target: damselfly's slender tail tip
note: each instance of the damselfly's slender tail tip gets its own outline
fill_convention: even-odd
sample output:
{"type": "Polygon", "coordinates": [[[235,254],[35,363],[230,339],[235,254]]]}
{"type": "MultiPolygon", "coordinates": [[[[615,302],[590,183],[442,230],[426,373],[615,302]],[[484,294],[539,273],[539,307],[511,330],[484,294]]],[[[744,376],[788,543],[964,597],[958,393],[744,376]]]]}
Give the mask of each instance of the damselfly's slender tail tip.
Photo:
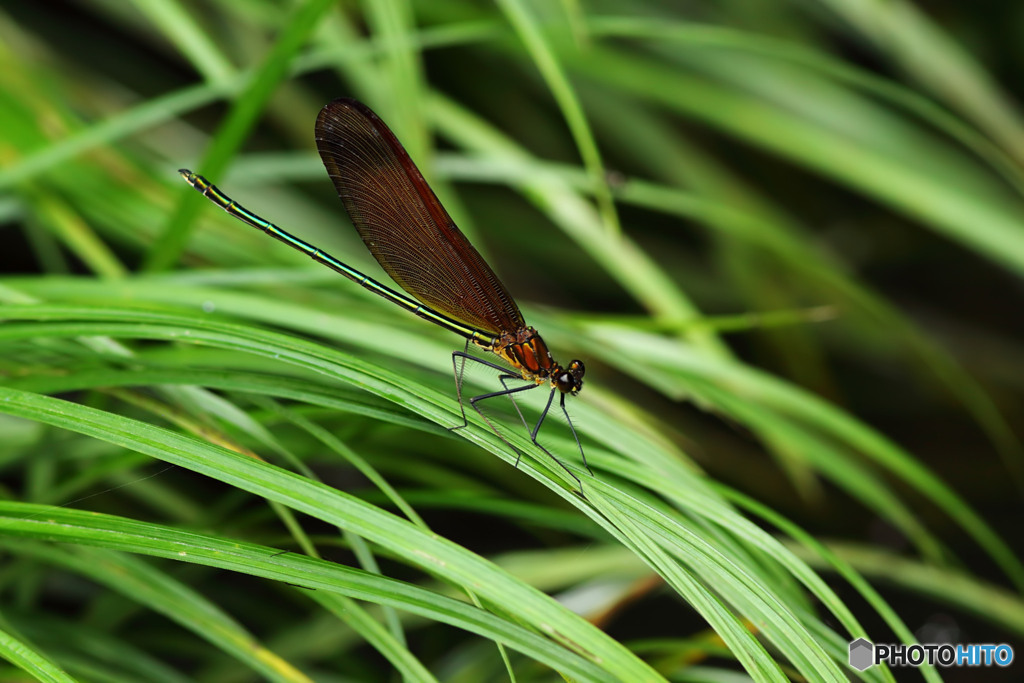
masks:
{"type": "Polygon", "coordinates": [[[178,169],[178,173],[188,182],[192,182],[191,181],[195,174],[189,169],[182,168],[178,169]]]}

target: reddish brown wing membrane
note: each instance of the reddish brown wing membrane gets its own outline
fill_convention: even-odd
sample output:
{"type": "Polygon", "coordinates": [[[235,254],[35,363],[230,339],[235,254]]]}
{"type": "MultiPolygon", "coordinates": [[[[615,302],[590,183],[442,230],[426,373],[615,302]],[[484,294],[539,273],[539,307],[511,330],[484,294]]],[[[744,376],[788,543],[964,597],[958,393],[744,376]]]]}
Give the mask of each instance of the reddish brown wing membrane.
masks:
{"type": "Polygon", "coordinates": [[[523,328],[525,323],[517,305],[492,270],[456,226],[399,141],[379,117],[362,103],[345,97],[331,102],[321,110],[316,123],[316,141],[322,160],[351,219],[369,250],[392,279],[411,295],[430,308],[488,333],[498,334],[523,328]]]}

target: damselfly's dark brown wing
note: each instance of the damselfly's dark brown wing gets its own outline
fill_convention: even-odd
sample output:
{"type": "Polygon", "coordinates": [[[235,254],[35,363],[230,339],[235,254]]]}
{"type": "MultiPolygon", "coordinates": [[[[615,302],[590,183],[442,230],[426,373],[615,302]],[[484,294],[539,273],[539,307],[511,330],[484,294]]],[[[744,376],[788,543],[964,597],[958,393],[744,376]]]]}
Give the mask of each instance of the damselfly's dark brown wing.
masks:
{"type": "Polygon", "coordinates": [[[315,128],[317,145],[324,164],[351,219],[368,248],[387,273],[407,292],[428,307],[480,330],[493,334],[520,329],[526,324],[515,302],[489,266],[456,226],[403,147],[383,121],[370,109],[358,101],[342,98],[329,103],[320,111],[315,128]]]}

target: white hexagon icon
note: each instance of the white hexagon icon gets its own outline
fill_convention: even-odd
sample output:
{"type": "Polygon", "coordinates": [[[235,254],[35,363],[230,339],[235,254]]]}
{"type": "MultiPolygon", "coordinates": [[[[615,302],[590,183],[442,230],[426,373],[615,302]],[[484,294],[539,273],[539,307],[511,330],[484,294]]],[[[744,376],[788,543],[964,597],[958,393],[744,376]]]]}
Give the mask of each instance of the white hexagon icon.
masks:
{"type": "Polygon", "coordinates": [[[863,671],[873,665],[873,644],[863,638],[859,638],[849,644],[849,662],[850,666],[860,671],[863,671]]]}

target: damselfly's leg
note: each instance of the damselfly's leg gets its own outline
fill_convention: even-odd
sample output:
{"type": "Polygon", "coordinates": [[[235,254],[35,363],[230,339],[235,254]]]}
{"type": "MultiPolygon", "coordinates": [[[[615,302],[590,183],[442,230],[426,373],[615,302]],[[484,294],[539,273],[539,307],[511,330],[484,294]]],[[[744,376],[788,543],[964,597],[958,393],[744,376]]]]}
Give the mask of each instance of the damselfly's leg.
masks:
{"type": "MultiPolygon", "coordinates": [[[[594,475],[586,460],[583,448],[572,421],[565,406],[565,393],[560,395],[560,407],[564,415],[576,442],[580,453],[583,464],[592,477],[594,475]]],[[[534,429],[533,434],[536,435],[544,418],[543,414],[541,418],[534,429]]],[[[536,439],[532,440],[536,443],[536,439]]]]}
{"type": "MultiPolygon", "coordinates": [[[[521,457],[522,453],[505,439],[487,416],[477,404],[481,401],[502,396],[507,396],[511,398],[514,394],[535,389],[541,385],[535,384],[528,385],[489,393],[474,397],[470,399],[470,404],[484,420],[495,434],[507,445],[517,453],[516,467],[521,457]]],[[[538,427],[530,434],[531,442],[558,465],[576,481],[580,497],[587,498],[583,492],[582,483],[578,476],[574,473],[545,447],[537,441],[536,434],[539,427],[539,422],[538,427]]],[[[541,423],[551,405],[555,389],[553,389],[541,417],[541,423]]]]}
{"type": "Polygon", "coordinates": [[[466,427],[468,423],[466,417],[462,392],[463,375],[465,367],[465,362],[467,359],[499,371],[505,376],[508,376],[508,368],[477,357],[468,353],[469,341],[467,340],[464,351],[456,351],[452,353],[453,369],[458,400],[463,420],[463,424],[449,428],[449,431],[455,431],[466,427]]]}
{"type": "MultiPolygon", "coordinates": [[[[519,415],[525,429],[529,431],[531,440],[538,448],[547,451],[537,440],[540,428],[546,418],[551,407],[555,389],[552,389],[545,407],[533,428],[529,427],[514,398],[514,391],[509,389],[504,380],[509,379],[522,379],[517,376],[509,374],[500,376],[501,382],[506,391],[497,395],[508,395],[519,415]]],[[[582,446],[575,429],[564,405],[565,393],[560,396],[560,406],[567,420],[581,454],[581,460],[592,477],[593,473],[586,461],[582,446]]],[[[515,466],[518,466],[518,458],[515,466]]]]}
{"type": "MultiPolygon", "coordinates": [[[[515,393],[506,393],[513,405],[522,423],[524,430],[529,431],[530,428],[515,399],[515,393]]],[[[509,392],[509,387],[505,381],[510,379],[523,381],[521,376],[510,374],[507,374],[499,376],[499,380],[506,392],[509,392]]],[[[514,467],[518,467],[521,456],[520,452],[514,467]]]]}
{"type": "Polygon", "coordinates": [[[463,420],[463,424],[448,428],[450,432],[466,427],[468,423],[465,412],[464,405],[462,398],[462,383],[465,364],[465,358],[468,357],[469,340],[467,340],[463,352],[456,351],[452,353],[453,368],[457,397],[463,420]]]}
{"type": "MultiPolygon", "coordinates": [[[[456,373],[457,394],[462,412],[463,424],[449,429],[453,431],[468,425],[462,398],[461,384],[462,376],[459,371],[464,368],[465,360],[470,360],[502,372],[500,380],[504,389],[469,398],[471,405],[481,417],[496,436],[507,446],[517,454],[516,468],[523,453],[507,440],[492,421],[477,404],[482,401],[506,395],[511,400],[525,427],[529,427],[515,400],[515,394],[535,389],[541,385],[533,383],[518,387],[508,388],[505,382],[510,379],[520,379],[519,377],[508,373],[507,368],[463,352],[455,351],[453,355],[453,367],[456,373]],[[462,367],[458,367],[456,358],[461,359],[462,367]]],[[[553,388],[543,411],[536,425],[530,433],[531,442],[575,480],[581,497],[586,498],[580,478],[536,439],[539,429],[550,409],[556,389],[553,388]]],[[[562,410],[565,411],[563,394],[562,410]]],[[[575,428],[570,425],[575,437],[575,428]]],[[[576,438],[578,446],[581,442],[576,438]]]]}

